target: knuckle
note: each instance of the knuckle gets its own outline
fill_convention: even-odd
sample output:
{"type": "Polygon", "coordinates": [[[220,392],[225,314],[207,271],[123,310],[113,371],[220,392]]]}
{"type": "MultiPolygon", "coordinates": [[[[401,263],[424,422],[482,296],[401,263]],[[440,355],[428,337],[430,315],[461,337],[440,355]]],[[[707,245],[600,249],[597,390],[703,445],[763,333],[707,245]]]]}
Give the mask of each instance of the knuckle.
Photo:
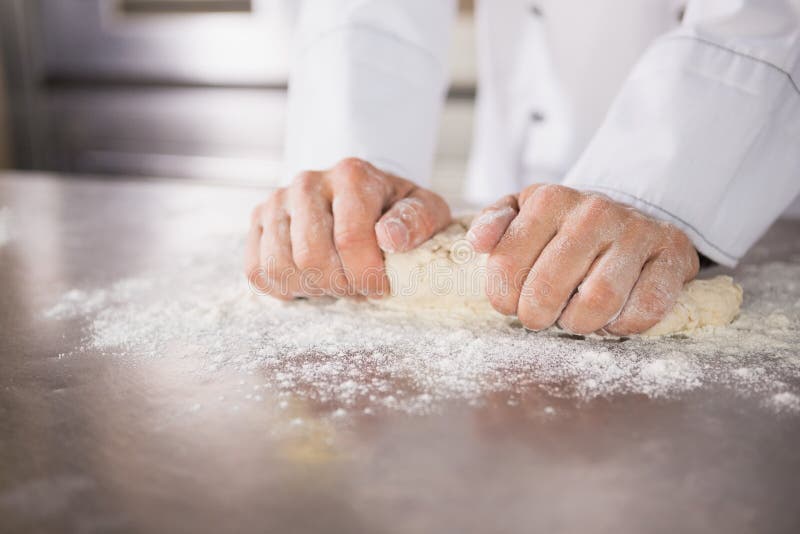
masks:
{"type": "Polygon", "coordinates": [[[653,235],[653,223],[648,219],[637,212],[630,212],[624,221],[624,226],[622,231],[623,235],[636,237],[638,242],[640,236],[646,236],[653,235]]]}
{"type": "Polygon", "coordinates": [[[675,299],[671,291],[660,285],[653,285],[646,290],[636,299],[635,308],[637,319],[649,323],[654,323],[662,318],[673,304],[675,299]]]}
{"type": "Polygon", "coordinates": [[[677,227],[669,223],[664,223],[663,233],[665,242],[668,247],[677,251],[684,252],[694,247],[688,236],[681,230],[677,227]]]}
{"type": "MultiPolygon", "coordinates": [[[[517,207],[517,196],[510,194],[508,194],[499,199],[497,202],[495,202],[493,207],[496,209],[499,208],[503,208],[509,206],[517,207]]],[[[531,188],[529,186],[526,190],[531,188]]]]}
{"type": "Polygon", "coordinates": [[[580,238],[569,232],[562,232],[550,241],[560,257],[567,255],[572,251],[580,248],[580,238]]]}
{"type": "Polygon", "coordinates": [[[364,172],[360,171],[346,172],[348,173],[337,174],[337,183],[341,184],[348,189],[358,191],[364,191],[367,185],[370,181],[369,177],[364,172]]]}
{"type": "Polygon", "coordinates": [[[530,202],[525,204],[517,216],[510,223],[505,233],[502,237],[500,243],[510,248],[517,250],[521,248],[528,247],[531,242],[535,241],[537,234],[536,229],[543,227],[549,227],[552,220],[552,213],[549,208],[537,206],[534,202],[530,202]]]}
{"type": "Polygon", "coordinates": [[[668,263],[678,270],[684,273],[684,279],[689,279],[695,276],[699,270],[699,258],[698,253],[693,243],[686,233],[671,224],[667,224],[664,232],[664,236],[660,248],[663,261],[668,263]]]}
{"type": "Polygon", "coordinates": [[[580,292],[582,305],[591,313],[595,314],[600,313],[605,313],[609,314],[617,311],[621,305],[623,300],[621,293],[617,287],[609,281],[605,279],[599,279],[592,283],[590,287],[580,292]]]}
{"type": "Polygon", "coordinates": [[[354,229],[342,229],[334,232],[334,243],[337,250],[358,250],[369,244],[373,239],[371,235],[366,235],[362,232],[354,229]]]}
{"type": "Polygon", "coordinates": [[[294,246],[292,255],[295,263],[300,270],[306,270],[318,268],[321,262],[318,254],[309,246],[294,246]]]}
{"type": "Polygon", "coordinates": [[[530,197],[530,201],[536,205],[551,206],[560,202],[561,198],[563,197],[560,185],[550,184],[545,184],[536,189],[530,197]]]}
{"type": "Polygon", "coordinates": [[[533,194],[540,186],[540,184],[532,184],[522,190],[516,199],[514,195],[509,195],[500,200],[502,201],[508,199],[508,201],[511,205],[515,205],[517,208],[521,208],[531,198],[533,194]]]}
{"type": "Polygon", "coordinates": [[[337,162],[333,169],[337,174],[349,174],[362,173],[366,164],[367,164],[364,160],[354,157],[348,157],[337,162]]]}
{"type": "Polygon", "coordinates": [[[521,207],[521,211],[540,219],[545,218],[549,218],[573,206],[577,198],[578,192],[567,187],[556,184],[545,184],[538,187],[525,202],[521,207]]]}
{"type": "Polygon", "coordinates": [[[550,206],[562,203],[567,195],[566,187],[556,184],[545,184],[538,187],[529,198],[538,205],[550,206]]]}
{"type": "Polygon", "coordinates": [[[359,189],[363,187],[369,180],[370,175],[367,171],[367,163],[361,159],[355,158],[345,158],[336,164],[333,169],[333,175],[335,182],[345,187],[359,189]]]}
{"type": "Polygon", "coordinates": [[[311,193],[317,190],[320,178],[320,174],[313,171],[305,171],[296,175],[292,183],[292,188],[303,193],[311,193]]]}
{"type": "Polygon", "coordinates": [[[612,201],[599,195],[591,194],[583,198],[582,204],[577,216],[578,224],[582,226],[595,226],[606,219],[613,214],[615,206],[612,201]]]}

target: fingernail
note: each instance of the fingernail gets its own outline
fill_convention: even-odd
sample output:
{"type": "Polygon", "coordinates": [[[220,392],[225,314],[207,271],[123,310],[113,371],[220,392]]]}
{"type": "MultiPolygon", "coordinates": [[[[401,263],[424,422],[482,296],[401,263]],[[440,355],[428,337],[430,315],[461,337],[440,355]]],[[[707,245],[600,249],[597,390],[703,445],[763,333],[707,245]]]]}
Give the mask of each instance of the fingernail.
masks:
{"type": "Polygon", "coordinates": [[[382,225],[384,238],[380,244],[382,249],[387,252],[393,253],[405,248],[408,244],[409,236],[408,228],[401,222],[395,219],[385,221],[382,225]]]}

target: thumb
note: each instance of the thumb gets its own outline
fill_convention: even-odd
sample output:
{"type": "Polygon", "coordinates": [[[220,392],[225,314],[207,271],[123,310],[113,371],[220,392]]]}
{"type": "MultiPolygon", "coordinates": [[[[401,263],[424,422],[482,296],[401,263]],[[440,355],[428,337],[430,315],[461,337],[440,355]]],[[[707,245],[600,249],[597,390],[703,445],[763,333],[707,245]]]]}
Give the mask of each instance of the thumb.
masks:
{"type": "Polygon", "coordinates": [[[484,253],[491,252],[503,236],[512,220],[516,217],[519,211],[517,195],[507,195],[485,209],[475,217],[466,236],[477,252],[484,253]]]}
{"type": "Polygon", "coordinates": [[[385,252],[390,253],[403,252],[413,249],[428,239],[434,234],[448,225],[452,221],[449,207],[445,201],[438,195],[428,190],[415,187],[409,194],[392,205],[374,226],[379,246],[385,252]]]}

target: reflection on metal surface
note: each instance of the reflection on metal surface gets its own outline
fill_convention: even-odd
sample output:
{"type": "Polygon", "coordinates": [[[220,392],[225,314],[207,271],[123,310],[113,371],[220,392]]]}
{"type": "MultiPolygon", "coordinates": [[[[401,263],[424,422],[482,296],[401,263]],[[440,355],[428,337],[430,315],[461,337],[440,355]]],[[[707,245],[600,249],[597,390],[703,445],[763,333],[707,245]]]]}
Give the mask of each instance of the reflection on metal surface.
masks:
{"type": "Polygon", "coordinates": [[[2,55],[0,55],[0,169],[6,168],[10,166],[10,138],[8,129],[9,123],[7,108],[6,81],[5,82],[2,60],[2,55]]]}
{"type": "Polygon", "coordinates": [[[125,13],[138,14],[179,13],[203,13],[226,12],[250,12],[252,8],[252,0],[119,0],[119,10],[125,13]]]}
{"type": "Polygon", "coordinates": [[[22,168],[143,175],[152,174],[210,179],[275,182],[283,143],[283,123],[289,37],[294,13],[299,3],[274,0],[124,0],[42,0],[38,2],[14,0],[0,3],[0,51],[4,54],[11,90],[12,127],[16,163],[22,168]]]}
{"type": "Polygon", "coordinates": [[[243,89],[147,89],[129,90],[120,88],[115,90],[71,89],[53,92],[50,99],[49,115],[55,119],[51,127],[55,150],[53,154],[63,166],[74,170],[118,174],[191,178],[237,183],[277,184],[282,177],[280,166],[285,105],[284,93],[243,89]]]}

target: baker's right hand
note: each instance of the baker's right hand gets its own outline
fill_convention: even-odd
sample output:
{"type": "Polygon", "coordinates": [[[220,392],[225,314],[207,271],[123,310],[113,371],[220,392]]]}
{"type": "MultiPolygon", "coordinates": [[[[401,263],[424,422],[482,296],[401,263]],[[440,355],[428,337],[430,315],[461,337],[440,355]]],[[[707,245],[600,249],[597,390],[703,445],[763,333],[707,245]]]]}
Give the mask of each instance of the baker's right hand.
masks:
{"type": "Polygon", "coordinates": [[[252,289],[260,294],[266,294],[285,300],[306,296],[364,296],[377,298],[389,293],[389,282],[385,272],[382,252],[403,252],[414,248],[451,222],[450,208],[441,197],[406,180],[379,170],[367,162],[354,158],[347,158],[328,171],[310,171],[299,174],[289,187],[278,189],[253,210],[246,248],[245,273],[252,289]]]}

